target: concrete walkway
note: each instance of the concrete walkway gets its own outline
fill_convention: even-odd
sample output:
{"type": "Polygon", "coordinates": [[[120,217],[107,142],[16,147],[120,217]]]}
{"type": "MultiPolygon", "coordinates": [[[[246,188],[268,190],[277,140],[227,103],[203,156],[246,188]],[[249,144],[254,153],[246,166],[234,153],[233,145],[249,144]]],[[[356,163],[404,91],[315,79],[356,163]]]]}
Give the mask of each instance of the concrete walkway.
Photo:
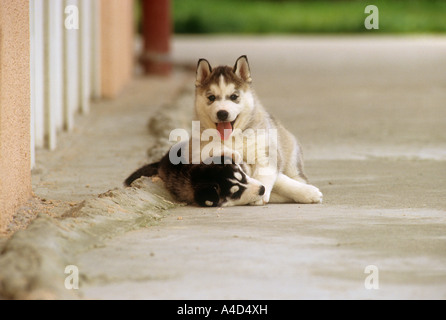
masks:
{"type": "MultiPolygon", "coordinates": [[[[299,138],[304,150],[306,172],[312,183],[324,192],[324,203],[320,205],[272,204],[262,207],[205,208],[179,207],[168,210],[163,218],[150,226],[117,235],[88,250],[75,251],[70,261],[79,268],[81,276],[76,296],[87,299],[361,299],[446,299],[446,113],[445,38],[342,37],[338,38],[318,37],[205,38],[181,37],[174,40],[174,60],[180,64],[195,65],[197,58],[205,57],[212,63],[232,65],[239,55],[248,54],[256,91],[265,106],[299,138]]],[[[193,75],[179,73],[171,79],[136,79],[119,101],[99,105],[78,132],[66,138],[67,143],[54,154],[40,154],[39,170],[34,176],[35,194],[55,202],[60,201],[64,210],[75,202],[119,186],[128,173],[147,161],[146,151],[154,142],[147,133],[147,119],[154,114],[155,107],[172,99],[181,87],[193,88],[193,75]]],[[[182,110],[171,114],[171,119],[186,118],[184,104],[193,102],[192,94],[186,92],[180,103],[182,110]]]]}

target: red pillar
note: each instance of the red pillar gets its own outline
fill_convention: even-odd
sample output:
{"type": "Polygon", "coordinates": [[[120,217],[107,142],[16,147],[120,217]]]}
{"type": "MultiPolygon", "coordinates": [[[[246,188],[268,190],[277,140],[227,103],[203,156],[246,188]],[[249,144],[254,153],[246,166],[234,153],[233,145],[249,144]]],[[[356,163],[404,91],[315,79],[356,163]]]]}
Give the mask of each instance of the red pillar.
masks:
{"type": "Polygon", "coordinates": [[[171,16],[170,9],[170,0],[142,0],[143,22],[143,30],[144,50],[142,58],[142,62],[145,72],[155,74],[167,75],[171,72],[172,66],[170,55],[171,16]]]}

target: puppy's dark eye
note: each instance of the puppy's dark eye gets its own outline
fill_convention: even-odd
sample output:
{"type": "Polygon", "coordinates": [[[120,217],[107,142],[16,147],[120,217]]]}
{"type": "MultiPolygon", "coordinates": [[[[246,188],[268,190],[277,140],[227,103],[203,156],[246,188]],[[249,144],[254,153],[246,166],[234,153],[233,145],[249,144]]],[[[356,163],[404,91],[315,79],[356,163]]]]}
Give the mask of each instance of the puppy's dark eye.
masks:
{"type": "Polygon", "coordinates": [[[210,102],[214,102],[216,99],[215,95],[210,95],[209,97],[208,95],[208,99],[210,102]]]}
{"type": "Polygon", "coordinates": [[[238,99],[238,96],[236,94],[232,94],[230,97],[231,100],[234,101],[238,99]]]}

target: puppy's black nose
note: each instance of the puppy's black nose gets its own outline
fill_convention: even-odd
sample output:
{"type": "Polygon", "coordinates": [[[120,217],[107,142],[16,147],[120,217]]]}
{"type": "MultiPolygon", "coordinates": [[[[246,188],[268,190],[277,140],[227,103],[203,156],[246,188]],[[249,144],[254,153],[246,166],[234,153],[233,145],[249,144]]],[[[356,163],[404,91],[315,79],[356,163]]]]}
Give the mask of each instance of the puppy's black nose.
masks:
{"type": "Polygon", "coordinates": [[[264,195],[265,191],[265,187],[262,185],[259,189],[259,194],[260,196],[264,195]]]}
{"type": "Polygon", "coordinates": [[[221,110],[217,112],[217,117],[220,121],[224,121],[228,119],[229,114],[228,112],[224,110],[221,110]]]}

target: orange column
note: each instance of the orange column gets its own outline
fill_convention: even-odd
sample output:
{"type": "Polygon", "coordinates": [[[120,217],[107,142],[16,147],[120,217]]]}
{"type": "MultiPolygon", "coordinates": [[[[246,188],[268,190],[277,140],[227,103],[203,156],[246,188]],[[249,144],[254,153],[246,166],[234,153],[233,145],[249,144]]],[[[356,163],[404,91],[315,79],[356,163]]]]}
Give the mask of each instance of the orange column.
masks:
{"type": "Polygon", "coordinates": [[[29,0],[0,0],[0,232],[5,231],[12,217],[18,208],[23,205],[31,196],[30,136],[30,47],[29,0]]]}
{"type": "Polygon", "coordinates": [[[101,88],[102,96],[106,98],[115,98],[130,79],[133,70],[134,30],[133,6],[134,0],[101,0],[101,45],[101,88]]]}
{"type": "Polygon", "coordinates": [[[143,18],[143,28],[144,52],[142,58],[142,62],[145,72],[164,75],[168,75],[173,67],[170,58],[170,45],[171,23],[170,0],[142,0],[143,18]]]}

